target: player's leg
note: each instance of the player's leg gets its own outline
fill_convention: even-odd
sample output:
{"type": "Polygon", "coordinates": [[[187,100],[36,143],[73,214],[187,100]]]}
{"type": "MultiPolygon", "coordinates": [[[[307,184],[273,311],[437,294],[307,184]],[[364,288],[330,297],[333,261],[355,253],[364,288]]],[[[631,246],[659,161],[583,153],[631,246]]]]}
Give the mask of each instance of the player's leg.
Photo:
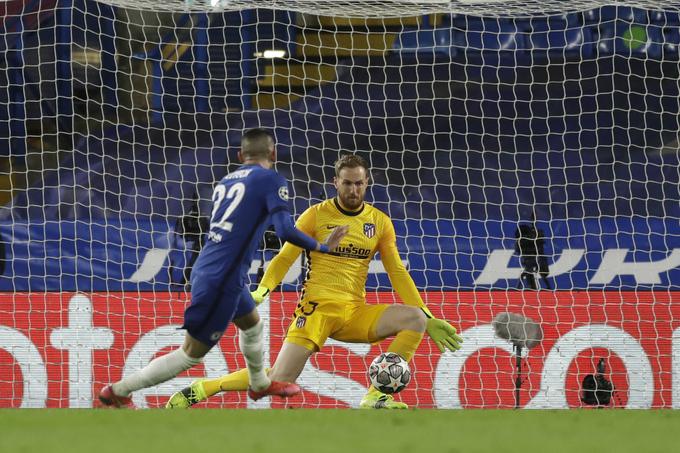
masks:
{"type": "Polygon", "coordinates": [[[322,348],[330,334],[341,320],[339,315],[342,311],[342,307],[332,302],[317,302],[303,299],[296,308],[293,319],[288,329],[284,343],[270,372],[271,379],[292,382],[297,380],[310,356],[322,348]]]}
{"type": "MultiPolygon", "coordinates": [[[[399,354],[408,361],[412,358],[422,339],[426,326],[426,318],[423,312],[417,308],[403,305],[391,305],[379,304],[359,306],[349,317],[341,329],[332,334],[332,338],[340,341],[373,343],[391,336],[395,336],[387,350],[399,354]]],[[[383,394],[371,386],[361,402],[360,407],[369,408],[404,409],[408,407],[405,403],[395,401],[392,395],[383,394]]]]}
{"type": "MultiPolygon", "coordinates": [[[[294,382],[302,371],[309,357],[323,346],[333,323],[320,309],[317,313],[316,308],[318,304],[301,302],[289,327],[288,333],[283,346],[277,357],[273,367],[269,372],[270,379],[282,382],[294,382]]],[[[171,397],[170,402],[166,407],[171,408],[188,407],[204,400],[222,391],[244,391],[248,389],[248,369],[242,369],[215,379],[207,379],[196,381],[171,397]]]]}
{"type": "MultiPolygon", "coordinates": [[[[266,370],[270,379],[285,382],[295,382],[305,365],[308,358],[312,355],[314,351],[294,343],[285,342],[275,362],[274,367],[266,370]]],[[[208,379],[204,380],[203,385],[207,397],[214,395],[223,391],[244,391],[248,389],[248,369],[242,369],[215,379],[208,379]]]]}
{"type": "Polygon", "coordinates": [[[378,320],[375,327],[375,334],[377,338],[384,338],[395,336],[388,348],[388,352],[393,352],[398,354],[403,357],[406,361],[410,361],[421,342],[423,338],[427,323],[427,319],[423,311],[415,307],[400,305],[390,305],[378,320]]]}
{"type": "Polygon", "coordinates": [[[263,324],[255,307],[255,303],[249,291],[244,289],[234,323],[239,329],[240,350],[244,356],[249,374],[249,380],[250,384],[249,395],[252,399],[257,400],[265,396],[272,395],[283,397],[290,397],[300,392],[299,386],[290,383],[295,379],[284,380],[268,377],[264,367],[264,353],[263,324]]]}
{"type": "MultiPolygon", "coordinates": [[[[308,359],[314,351],[294,343],[284,343],[274,365],[270,371],[269,376],[272,381],[272,385],[282,385],[293,386],[296,390],[294,394],[300,393],[300,387],[295,384],[288,384],[296,381],[303,369],[308,359]]],[[[270,392],[249,390],[248,395],[255,400],[272,393],[270,392]]]]}
{"type": "Polygon", "coordinates": [[[264,366],[264,354],[263,323],[260,318],[254,302],[248,288],[244,288],[240,299],[238,308],[233,321],[239,330],[239,346],[245,360],[248,371],[250,387],[257,391],[265,389],[270,386],[271,382],[266,373],[264,366]]]}
{"type": "Polygon", "coordinates": [[[106,387],[100,392],[99,399],[103,405],[119,407],[131,405],[130,393],[159,384],[175,377],[182,372],[200,363],[204,355],[209,351],[211,346],[206,345],[192,337],[187,333],[182,347],[151,361],[148,365],[115,383],[106,387]]]}
{"type": "MultiPolygon", "coordinates": [[[[249,387],[249,369],[245,368],[214,379],[203,379],[195,381],[189,386],[172,395],[165,407],[171,409],[180,408],[187,408],[223,391],[246,391],[249,387]]],[[[278,356],[273,368],[267,371],[272,382],[285,383],[290,383],[295,381],[302,371],[308,359],[316,349],[311,343],[311,348],[302,346],[296,338],[293,342],[285,342],[278,356]]]]}
{"type": "MultiPolygon", "coordinates": [[[[252,384],[258,389],[267,389],[271,383],[265,372],[263,364],[263,341],[262,334],[263,326],[253,300],[247,289],[243,288],[239,292],[236,304],[237,308],[233,314],[233,322],[239,329],[239,345],[246,362],[247,367],[241,375],[244,380],[244,385],[246,389],[252,384]]],[[[212,380],[200,379],[191,383],[191,385],[172,395],[166,404],[166,408],[186,408],[208,398],[213,392],[206,392],[206,384],[210,384],[212,380]]]]}
{"type": "Polygon", "coordinates": [[[173,378],[184,371],[200,363],[209,350],[218,342],[236,310],[241,289],[219,290],[199,282],[191,282],[195,284],[192,289],[192,302],[185,312],[183,327],[187,332],[183,346],[169,353],[153,360],[143,368],[113,384],[104,388],[100,393],[99,398],[104,405],[119,407],[130,403],[129,395],[136,390],[153,386],[173,378]]]}
{"type": "MultiPolygon", "coordinates": [[[[285,382],[294,382],[302,371],[308,359],[316,350],[312,344],[308,347],[301,345],[299,340],[292,340],[296,343],[290,343],[288,337],[278,355],[273,368],[267,370],[270,379],[285,382]]],[[[248,389],[248,376],[247,369],[242,369],[216,379],[209,380],[205,380],[203,385],[208,396],[211,396],[222,391],[243,391],[248,389]]]]}
{"type": "MultiPolygon", "coordinates": [[[[426,329],[426,316],[419,308],[402,305],[390,305],[383,313],[376,323],[374,333],[378,338],[395,337],[388,347],[388,352],[394,352],[404,358],[407,362],[411,360],[422,340],[426,329]]],[[[368,392],[362,399],[359,407],[370,409],[382,408],[391,409],[404,409],[408,407],[404,402],[395,401],[393,397],[377,390],[371,385],[368,392]]]]}
{"type": "Polygon", "coordinates": [[[395,336],[387,350],[398,354],[408,361],[412,358],[422,339],[426,328],[427,320],[425,314],[418,308],[402,305],[393,305],[379,304],[377,305],[365,305],[357,307],[355,311],[348,316],[341,328],[331,334],[332,338],[340,341],[349,342],[374,343],[389,337],[395,336]]]}
{"type": "MultiPolygon", "coordinates": [[[[217,378],[194,381],[191,385],[174,394],[169,401],[167,407],[188,407],[204,400],[222,391],[246,391],[251,384],[249,368],[247,367],[217,378]],[[190,395],[188,402],[183,402],[183,397],[190,395]]],[[[252,301],[252,296],[248,295],[248,299],[244,299],[245,303],[236,315],[233,323],[243,332],[248,331],[245,349],[255,349],[255,354],[258,354],[257,343],[262,343],[262,330],[263,326],[256,309],[246,312],[249,306],[248,301],[252,301]],[[256,343],[255,347],[251,343],[256,343]]],[[[240,333],[240,347],[243,354],[244,344],[241,339],[240,333]]],[[[244,357],[249,360],[244,352],[244,357]]],[[[261,376],[256,376],[256,381],[261,376]]],[[[258,370],[254,371],[259,374],[258,370]]]]}
{"type": "Polygon", "coordinates": [[[295,382],[302,372],[310,356],[319,349],[310,341],[306,342],[302,341],[298,338],[286,338],[273,367],[270,371],[269,375],[272,380],[276,380],[288,382],[295,382]]]}

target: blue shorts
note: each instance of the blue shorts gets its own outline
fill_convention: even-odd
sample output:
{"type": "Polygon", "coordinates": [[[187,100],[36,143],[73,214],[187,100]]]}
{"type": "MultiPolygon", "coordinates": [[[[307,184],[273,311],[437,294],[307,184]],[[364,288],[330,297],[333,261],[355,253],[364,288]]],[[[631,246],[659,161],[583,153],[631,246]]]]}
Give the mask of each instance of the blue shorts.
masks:
{"type": "Polygon", "coordinates": [[[248,287],[238,286],[227,286],[219,289],[207,284],[201,284],[200,279],[196,279],[192,285],[191,292],[191,303],[185,311],[183,328],[194,338],[209,346],[214,346],[220,339],[229,324],[232,320],[248,314],[254,310],[256,306],[249,291],[248,287]]]}

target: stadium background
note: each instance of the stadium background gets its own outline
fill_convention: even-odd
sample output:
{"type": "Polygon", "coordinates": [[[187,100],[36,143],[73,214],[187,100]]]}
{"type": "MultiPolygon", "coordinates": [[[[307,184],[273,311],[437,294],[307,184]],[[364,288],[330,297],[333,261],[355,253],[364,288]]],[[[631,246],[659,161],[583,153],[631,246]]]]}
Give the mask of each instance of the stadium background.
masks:
{"type": "MultiPolygon", "coordinates": [[[[512,364],[509,348],[496,340],[487,325],[495,313],[513,308],[541,321],[547,334],[541,347],[531,351],[523,401],[529,407],[577,407],[580,380],[605,355],[618,396],[614,405],[636,407],[680,407],[680,369],[670,358],[680,355],[678,288],[680,284],[680,155],[678,148],[680,14],[611,5],[573,13],[520,19],[441,14],[382,21],[311,20],[296,13],[260,9],[238,12],[155,15],[160,26],[154,34],[133,35],[133,13],[92,1],[36,2],[4,3],[0,127],[5,205],[0,210],[0,233],[5,250],[0,299],[1,351],[0,406],[91,407],[95,389],[181,340],[175,329],[187,297],[176,277],[189,256],[175,222],[188,214],[197,198],[200,213],[209,213],[212,183],[234,166],[241,130],[257,126],[269,127],[276,135],[280,172],[291,181],[295,214],[331,195],[332,163],[342,151],[363,153],[373,168],[369,200],[393,217],[403,257],[432,310],[462,328],[470,346],[461,360],[439,354],[426,342],[415,359],[417,379],[402,397],[421,407],[512,407],[512,364]],[[532,220],[544,231],[555,291],[516,292],[521,266],[514,250],[516,224],[532,220]],[[381,37],[364,49],[349,52],[357,43],[309,44],[326,33],[381,37]],[[291,59],[283,62],[249,57],[270,47],[286,49],[291,59]],[[585,339],[570,356],[563,342],[580,332],[585,339]],[[142,104],[134,95],[142,84],[147,94],[142,104]]],[[[365,366],[379,349],[331,346],[312,363],[303,379],[307,392],[291,404],[307,407],[353,406],[366,383],[365,366]]],[[[296,268],[269,307],[270,354],[278,348],[300,272],[296,268]]],[[[231,335],[206,366],[212,375],[242,365],[231,335]]],[[[376,262],[368,279],[371,300],[394,300],[386,275],[376,262]]],[[[153,406],[184,382],[177,380],[136,403],[153,406]]],[[[209,404],[247,406],[245,395],[232,395],[209,404]]]]}

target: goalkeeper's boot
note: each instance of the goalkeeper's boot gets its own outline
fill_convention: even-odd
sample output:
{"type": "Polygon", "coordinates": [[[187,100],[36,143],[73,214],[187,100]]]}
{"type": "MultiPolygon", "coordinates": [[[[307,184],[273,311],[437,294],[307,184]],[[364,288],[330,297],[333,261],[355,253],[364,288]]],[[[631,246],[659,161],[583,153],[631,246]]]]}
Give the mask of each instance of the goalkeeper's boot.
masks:
{"type": "Polygon", "coordinates": [[[187,387],[173,394],[168,401],[165,406],[166,409],[185,409],[205,400],[208,398],[203,386],[204,379],[200,379],[193,382],[187,387]]]}
{"type": "Polygon", "coordinates": [[[301,388],[297,385],[293,383],[275,381],[271,381],[271,384],[265,389],[260,391],[256,391],[251,388],[248,389],[248,394],[251,399],[255,401],[267,396],[278,396],[282,398],[286,398],[294,396],[301,392],[301,388]]]}
{"type": "Polygon", "coordinates": [[[372,388],[362,399],[360,403],[360,409],[408,409],[408,405],[402,402],[396,401],[392,395],[382,393],[372,388]]]}
{"type": "Polygon", "coordinates": [[[125,397],[119,396],[114,393],[111,385],[106,385],[100,392],[98,397],[100,402],[105,406],[109,407],[120,408],[129,407],[133,407],[132,399],[129,397],[125,397]]]}

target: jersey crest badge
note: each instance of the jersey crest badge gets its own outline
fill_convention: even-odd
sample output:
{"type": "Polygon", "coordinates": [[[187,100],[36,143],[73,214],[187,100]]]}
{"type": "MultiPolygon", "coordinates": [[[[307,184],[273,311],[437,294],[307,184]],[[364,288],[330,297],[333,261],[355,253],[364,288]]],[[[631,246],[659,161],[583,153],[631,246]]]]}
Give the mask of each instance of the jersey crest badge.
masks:
{"type": "Polygon", "coordinates": [[[371,238],[375,235],[376,231],[376,227],[375,224],[371,223],[364,223],[363,229],[364,233],[367,238],[371,238]]]}
{"type": "Polygon", "coordinates": [[[215,331],[217,332],[213,332],[210,336],[210,340],[213,341],[218,341],[221,337],[223,335],[224,331],[215,331]]]}
{"type": "Polygon", "coordinates": [[[306,317],[302,316],[299,316],[296,320],[296,327],[300,329],[304,327],[306,322],[306,317]]]}

